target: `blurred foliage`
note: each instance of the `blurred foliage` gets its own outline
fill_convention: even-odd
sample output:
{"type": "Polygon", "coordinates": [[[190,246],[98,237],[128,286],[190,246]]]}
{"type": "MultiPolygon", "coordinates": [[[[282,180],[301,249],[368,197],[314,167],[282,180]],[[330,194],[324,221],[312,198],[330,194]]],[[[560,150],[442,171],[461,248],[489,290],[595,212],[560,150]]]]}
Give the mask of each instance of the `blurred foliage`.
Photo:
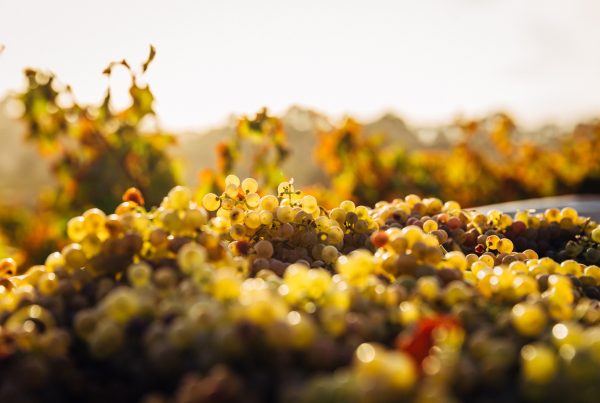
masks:
{"type": "MultiPolygon", "coordinates": [[[[366,135],[358,122],[349,117],[331,131],[318,133],[313,153],[314,161],[323,171],[325,178],[323,183],[308,184],[303,188],[331,207],[348,198],[364,205],[373,205],[380,200],[390,200],[411,193],[434,196],[446,200],[455,200],[465,207],[506,201],[571,193],[598,193],[600,189],[600,121],[578,125],[572,132],[557,137],[548,144],[523,137],[510,117],[504,114],[498,114],[487,119],[455,122],[454,127],[460,134],[452,146],[440,149],[406,150],[399,145],[389,145],[384,134],[366,135]]],[[[283,146],[286,142],[281,122],[261,111],[254,120],[241,118],[236,136],[229,142],[216,147],[219,160],[217,170],[208,170],[200,174],[201,193],[223,188],[222,178],[229,173],[242,174],[240,166],[244,156],[255,162],[249,174],[260,179],[269,187],[281,180],[283,162],[290,151],[283,146]],[[242,153],[240,144],[247,136],[249,126],[254,128],[252,138],[259,146],[253,155],[242,153]],[[265,128],[260,122],[272,122],[265,128]],[[272,126],[277,127],[275,136],[272,132],[272,126]]],[[[290,178],[294,172],[285,172],[290,178]]]]}
{"type": "Polygon", "coordinates": [[[55,181],[54,188],[34,202],[35,208],[31,210],[10,206],[0,209],[0,226],[14,244],[24,247],[23,261],[37,261],[57,247],[57,242],[64,232],[65,219],[93,206],[106,211],[114,209],[126,189],[136,187],[142,191],[149,205],[157,205],[169,189],[177,183],[178,174],[176,165],[167,152],[168,147],[176,144],[176,138],[157,129],[147,134],[143,129],[153,123],[155,116],[153,107],[154,97],[148,85],[141,83],[141,76],[146,72],[156,52],[151,48],[149,56],[137,73],[125,60],[112,63],[103,71],[109,78],[115,68],[124,68],[132,75],[129,91],[131,106],[115,112],[111,107],[111,90],[107,89],[106,95],[100,105],[82,105],[76,101],[70,87],[60,84],[53,74],[31,69],[26,70],[27,88],[17,98],[23,105],[24,112],[21,119],[24,124],[26,140],[36,144],[40,154],[50,165],[55,181]]]}

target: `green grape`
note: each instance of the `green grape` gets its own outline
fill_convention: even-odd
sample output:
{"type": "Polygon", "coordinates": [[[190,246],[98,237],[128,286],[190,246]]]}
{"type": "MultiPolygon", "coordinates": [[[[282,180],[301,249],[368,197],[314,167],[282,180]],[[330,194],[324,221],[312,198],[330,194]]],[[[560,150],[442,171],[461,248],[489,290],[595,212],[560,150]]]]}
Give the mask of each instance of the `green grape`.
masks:
{"type": "Polygon", "coordinates": [[[64,258],[66,267],[72,269],[76,269],[82,267],[87,263],[87,259],[85,254],[80,244],[76,243],[73,243],[66,246],[61,252],[61,253],[64,258]]]}
{"type": "Polygon", "coordinates": [[[292,220],[292,216],[293,212],[292,208],[288,206],[281,206],[276,208],[276,216],[279,221],[283,223],[288,223],[292,220]]]}
{"type": "Polygon", "coordinates": [[[255,179],[251,178],[247,178],[243,180],[241,185],[242,189],[246,194],[251,193],[256,193],[258,189],[258,183],[255,179]]]}
{"type": "Polygon", "coordinates": [[[199,229],[208,222],[208,215],[206,211],[202,208],[195,208],[187,210],[184,214],[183,221],[184,226],[195,229],[199,229]]]}
{"type": "Polygon", "coordinates": [[[245,198],[246,203],[248,207],[253,209],[258,207],[259,206],[261,201],[260,196],[256,193],[248,193],[245,198]]]}
{"type": "Polygon", "coordinates": [[[230,198],[236,200],[239,192],[238,187],[240,185],[235,185],[231,183],[226,186],[225,191],[224,193],[230,198]]]}
{"type": "Polygon", "coordinates": [[[46,268],[49,272],[53,272],[57,269],[65,266],[65,261],[63,255],[59,252],[53,252],[46,258],[45,263],[46,268]]]}
{"type": "Polygon", "coordinates": [[[292,347],[298,349],[302,349],[307,347],[312,344],[317,337],[317,330],[313,322],[310,318],[310,316],[304,315],[296,311],[290,311],[286,317],[286,322],[290,328],[289,342],[292,347]]]}
{"type": "Polygon", "coordinates": [[[108,317],[117,323],[125,323],[132,319],[136,315],[140,312],[140,303],[138,295],[136,294],[134,290],[126,287],[119,287],[110,292],[104,299],[102,302],[102,310],[108,317]]]}
{"type": "Polygon", "coordinates": [[[462,252],[454,251],[446,253],[445,258],[446,262],[453,268],[458,269],[462,271],[466,270],[468,266],[467,260],[462,252]]]}
{"type": "Polygon", "coordinates": [[[594,242],[599,243],[600,243],[600,226],[594,229],[591,234],[591,238],[594,242]]]}
{"type": "Polygon", "coordinates": [[[165,210],[160,214],[160,219],[165,228],[170,231],[179,231],[184,227],[183,221],[178,211],[174,210],[165,210]]]}
{"type": "Polygon", "coordinates": [[[105,358],[111,355],[120,349],[124,339],[123,329],[115,323],[109,320],[100,321],[89,337],[89,343],[90,349],[93,355],[99,358],[105,358]]]}
{"type": "Polygon", "coordinates": [[[69,238],[72,242],[80,242],[87,234],[84,217],[78,216],[69,220],[67,224],[67,234],[69,238]]]}
{"type": "Polygon", "coordinates": [[[261,224],[266,226],[269,227],[272,225],[273,221],[273,214],[269,211],[261,211],[259,214],[261,224]]]}
{"type": "Polygon", "coordinates": [[[423,231],[419,227],[410,225],[401,230],[401,236],[407,241],[407,245],[410,249],[417,242],[423,238],[423,231]]]}
{"type": "Polygon", "coordinates": [[[597,285],[600,285],[600,267],[596,265],[585,266],[587,267],[584,270],[584,275],[590,277],[594,279],[597,285]]]}
{"type": "Polygon", "coordinates": [[[130,283],[135,287],[144,287],[150,284],[150,282],[152,275],[152,268],[146,263],[137,263],[128,267],[127,272],[127,277],[130,283]]]}
{"type": "Polygon", "coordinates": [[[345,200],[340,203],[340,208],[346,211],[347,212],[354,212],[355,208],[356,208],[355,203],[349,200],[345,200]]]}
{"type": "Polygon", "coordinates": [[[202,205],[209,211],[215,211],[220,208],[221,202],[220,197],[213,193],[208,193],[203,197],[202,201],[202,205]]]}
{"type": "Polygon", "coordinates": [[[438,225],[436,221],[430,219],[430,220],[425,221],[425,222],[423,225],[423,231],[429,233],[438,229],[438,225]]]}
{"type": "Polygon", "coordinates": [[[510,239],[506,238],[504,238],[499,240],[496,246],[498,252],[503,253],[511,253],[513,250],[513,243],[510,239]]]}
{"type": "Polygon", "coordinates": [[[522,375],[526,381],[538,384],[548,384],[553,380],[558,370],[558,361],[556,355],[552,349],[540,343],[528,344],[521,349],[521,355],[522,375]]]}
{"type": "Polygon", "coordinates": [[[244,223],[248,228],[253,229],[259,228],[261,224],[260,213],[259,213],[255,211],[250,211],[248,212],[247,212],[244,218],[244,223]]]}
{"type": "Polygon", "coordinates": [[[266,195],[261,198],[260,204],[260,208],[263,210],[267,211],[272,212],[279,206],[279,203],[278,198],[272,195],[266,195]]]}
{"type": "Polygon", "coordinates": [[[339,227],[335,226],[331,226],[327,231],[327,242],[333,245],[341,244],[343,241],[344,234],[343,230],[339,227]]]}
{"type": "Polygon", "coordinates": [[[237,298],[240,294],[240,288],[242,283],[239,276],[236,271],[232,269],[225,268],[217,271],[213,278],[213,294],[217,300],[229,300],[237,298]]]}
{"type": "Polygon", "coordinates": [[[417,280],[417,289],[420,295],[427,300],[432,301],[436,300],[440,294],[440,287],[438,281],[435,277],[431,276],[425,276],[427,277],[422,277],[417,280]]]}
{"type": "Polygon", "coordinates": [[[179,251],[177,257],[177,261],[182,272],[189,274],[199,270],[203,268],[206,264],[207,254],[205,249],[199,245],[193,242],[190,242],[182,247],[179,251]]]}
{"type": "Polygon", "coordinates": [[[88,234],[81,242],[81,249],[84,253],[87,259],[89,259],[99,254],[101,250],[102,246],[102,242],[97,236],[93,234],[88,234]]]}
{"type": "Polygon", "coordinates": [[[315,197],[311,195],[306,195],[301,199],[301,203],[302,209],[309,213],[311,213],[316,210],[318,209],[318,205],[317,201],[315,197]]]}
{"type": "Polygon", "coordinates": [[[244,212],[242,209],[235,207],[237,208],[232,209],[230,212],[228,217],[232,224],[239,224],[243,222],[244,220],[244,212]]]}
{"type": "Polygon", "coordinates": [[[378,345],[370,343],[362,343],[356,350],[355,356],[356,360],[356,369],[359,379],[366,381],[376,381],[387,383],[395,389],[408,390],[412,388],[417,381],[418,375],[413,360],[405,353],[393,351],[387,351],[382,347],[378,345]]]}
{"type": "Polygon", "coordinates": [[[235,207],[235,203],[236,204],[234,200],[230,198],[223,198],[221,201],[221,209],[230,210],[231,210],[235,207]]]}
{"type": "Polygon", "coordinates": [[[347,212],[343,209],[338,207],[339,208],[335,208],[330,211],[329,216],[332,220],[334,220],[340,224],[344,224],[346,217],[347,212]]]}
{"type": "Polygon", "coordinates": [[[339,257],[336,265],[336,269],[349,283],[360,287],[366,285],[369,275],[374,272],[376,267],[373,261],[371,253],[365,250],[355,250],[348,255],[339,257]]]}
{"type": "Polygon", "coordinates": [[[75,332],[79,337],[86,339],[92,334],[98,322],[98,313],[94,310],[90,309],[88,310],[81,310],[75,315],[73,324],[75,332]]]}
{"type": "MultiPolygon", "coordinates": [[[[94,208],[87,210],[83,215],[84,225],[86,233],[95,233],[100,232],[103,228],[106,222],[106,214],[99,209],[94,208]]],[[[72,241],[78,242],[76,239],[72,241]]]]}
{"type": "Polygon", "coordinates": [[[550,222],[556,222],[560,221],[561,213],[559,209],[555,208],[549,208],[551,209],[547,209],[544,213],[545,218],[550,222]]]}
{"type": "Polygon", "coordinates": [[[38,291],[43,295],[53,295],[58,290],[59,284],[59,280],[55,273],[49,272],[41,275],[37,283],[38,291]]]}
{"type": "Polygon", "coordinates": [[[461,208],[460,204],[455,201],[447,201],[443,206],[442,211],[450,213],[461,210],[461,208]]]}
{"type": "Polygon", "coordinates": [[[492,250],[496,250],[500,241],[500,238],[496,235],[489,235],[486,240],[486,244],[487,248],[492,250]]]}
{"type": "Polygon", "coordinates": [[[530,303],[519,303],[513,307],[511,316],[513,325],[520,334],[531,337],[539,335],[545,328],[547,324],[547,316],[543,309],[539,305],[530,303]]]}
{"type": "Polygon", "coordinates": [[[246,230],[243,224],[234,224],[230,229],[229,233],[232,239],[238,241],[236,240],[241,240],[246,238],[246,230]]]}
{"type": "Polygon", "coordinates": [[[174,209],[178,210],[182,210],[187,209],[192,198],[192,193],[190,189],[186,187],[182,186],[177,186],[170,190],[167,197],[168,197],[169,206],[174,209]]]}
{"type": "Polygon", "coordinates": [[[322,249],[320,256],[322,260],[326,263],[335,263],[338,257],[338,250],[334,246],[328,245],[322,249]]]}
{"type": "Polygon", "coordinates": [[[236,187],[236,190],[240,185],[240,180],[238,176],[231,174],[225,178],[225,185],[227,186],[231,185],[236,187]]]}
{"type": "Polygon", "coordinates": [[[354,212],[359,218],[366,221],[369,215],[369,210],[367,207],[363,206],[357,206],[354,211],[354,212]]]}

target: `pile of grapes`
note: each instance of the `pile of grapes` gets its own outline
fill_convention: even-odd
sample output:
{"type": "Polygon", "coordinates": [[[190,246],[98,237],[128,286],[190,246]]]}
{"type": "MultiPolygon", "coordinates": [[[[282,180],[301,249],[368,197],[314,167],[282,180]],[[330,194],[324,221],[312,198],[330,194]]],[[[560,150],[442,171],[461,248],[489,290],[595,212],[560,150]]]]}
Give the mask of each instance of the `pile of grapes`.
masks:
{"type": "Polygon", "coordinates": [[[494,210],[485,215],[436,198],[421,198],[415,195],[366,207],[347,201],[327,212],[313,196],[303,194],[290,182],[280,183],[277,195],[259,195],[257,180],[229,175],[224,192],[196,198],[188,188],[178,186],[170,191],[159,207],[146,210],[141,192],[130,188],[112,215],[93,208],[67,222],[70,244],[49,256],[44,263],[19,273],[12,258],[0,262],[0,402],[134,402],[154,403],[231,402],[427,402],[598,401],[600,394],[600,266],[600,226],[570,208],[548,210],[543,213],[520,212],[513,217],[494,210]]]}

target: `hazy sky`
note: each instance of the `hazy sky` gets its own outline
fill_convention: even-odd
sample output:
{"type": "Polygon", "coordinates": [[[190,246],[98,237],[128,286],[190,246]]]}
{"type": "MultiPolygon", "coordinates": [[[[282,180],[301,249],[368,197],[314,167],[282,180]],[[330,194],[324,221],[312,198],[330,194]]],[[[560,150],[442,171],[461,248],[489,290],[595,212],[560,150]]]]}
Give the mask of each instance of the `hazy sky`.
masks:
{"type": "MultiPolygon", "coordinates": [[[[22,87],[22,68],[31,66],[54,70],[62,81],[72,84],[80,101],[98,101],[102,96],[107,80],[100,74],[109,61],[124,58],[136,64],[142,61],[151,42],[159,53],[146,78],[156,93],[158,113],[164,125],[173,129],[195,128],[216,125],[232,113],[253,113],[264,105],[279,113],[294,104],[309,106],[337,117],[347,112],[367,119],[387,111],[395,111],[412,123],[424,124],[444,122],[459,114],[473,116],[504,109],[529,126],[549,122],[569,124],[579,119],[600,115],[600,0],[476,0],[344,1],[225,0],[197,1],[56,0],[52,1],[0,0],[0,42],[6,46],[0,57],[0,94],[22,87]]],[[[121,72],[113,81],[113,86],[121,89],[123,103],[126,73],[121,72]]]]}

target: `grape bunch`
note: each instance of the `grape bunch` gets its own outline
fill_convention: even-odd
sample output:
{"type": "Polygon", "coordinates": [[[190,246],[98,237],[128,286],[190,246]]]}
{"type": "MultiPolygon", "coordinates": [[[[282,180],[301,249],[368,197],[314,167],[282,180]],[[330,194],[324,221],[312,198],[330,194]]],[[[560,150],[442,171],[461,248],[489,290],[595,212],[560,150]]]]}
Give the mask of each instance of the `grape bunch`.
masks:
{"type": "Polygon", "coordinates": [[[550,209],[543,213],[518,212],[514,217],[495,210],[485,214],[461,208],[458,203],[413,195],[368,207],[347,200],[330,210],[323,209],[316,198],[297,189],[292,181],[280,183],[276,194],[262,193],[256,180],[229,175],[222,194],[195,195],[188,187],[175,186],[157,207],[146,209],[143,195],[136,189],[128,190],[112,215],[93,208],[67,222],[68,245],[48,256],[44,263],[22,270],[11,258],[0,261],[0,401],[21,402],[142,402],[147,403],[244,402],[426,402],[593,401],[600,392],[600,269],[593,260],[600,241],[600,226],[571,209],[550,209]]]}

